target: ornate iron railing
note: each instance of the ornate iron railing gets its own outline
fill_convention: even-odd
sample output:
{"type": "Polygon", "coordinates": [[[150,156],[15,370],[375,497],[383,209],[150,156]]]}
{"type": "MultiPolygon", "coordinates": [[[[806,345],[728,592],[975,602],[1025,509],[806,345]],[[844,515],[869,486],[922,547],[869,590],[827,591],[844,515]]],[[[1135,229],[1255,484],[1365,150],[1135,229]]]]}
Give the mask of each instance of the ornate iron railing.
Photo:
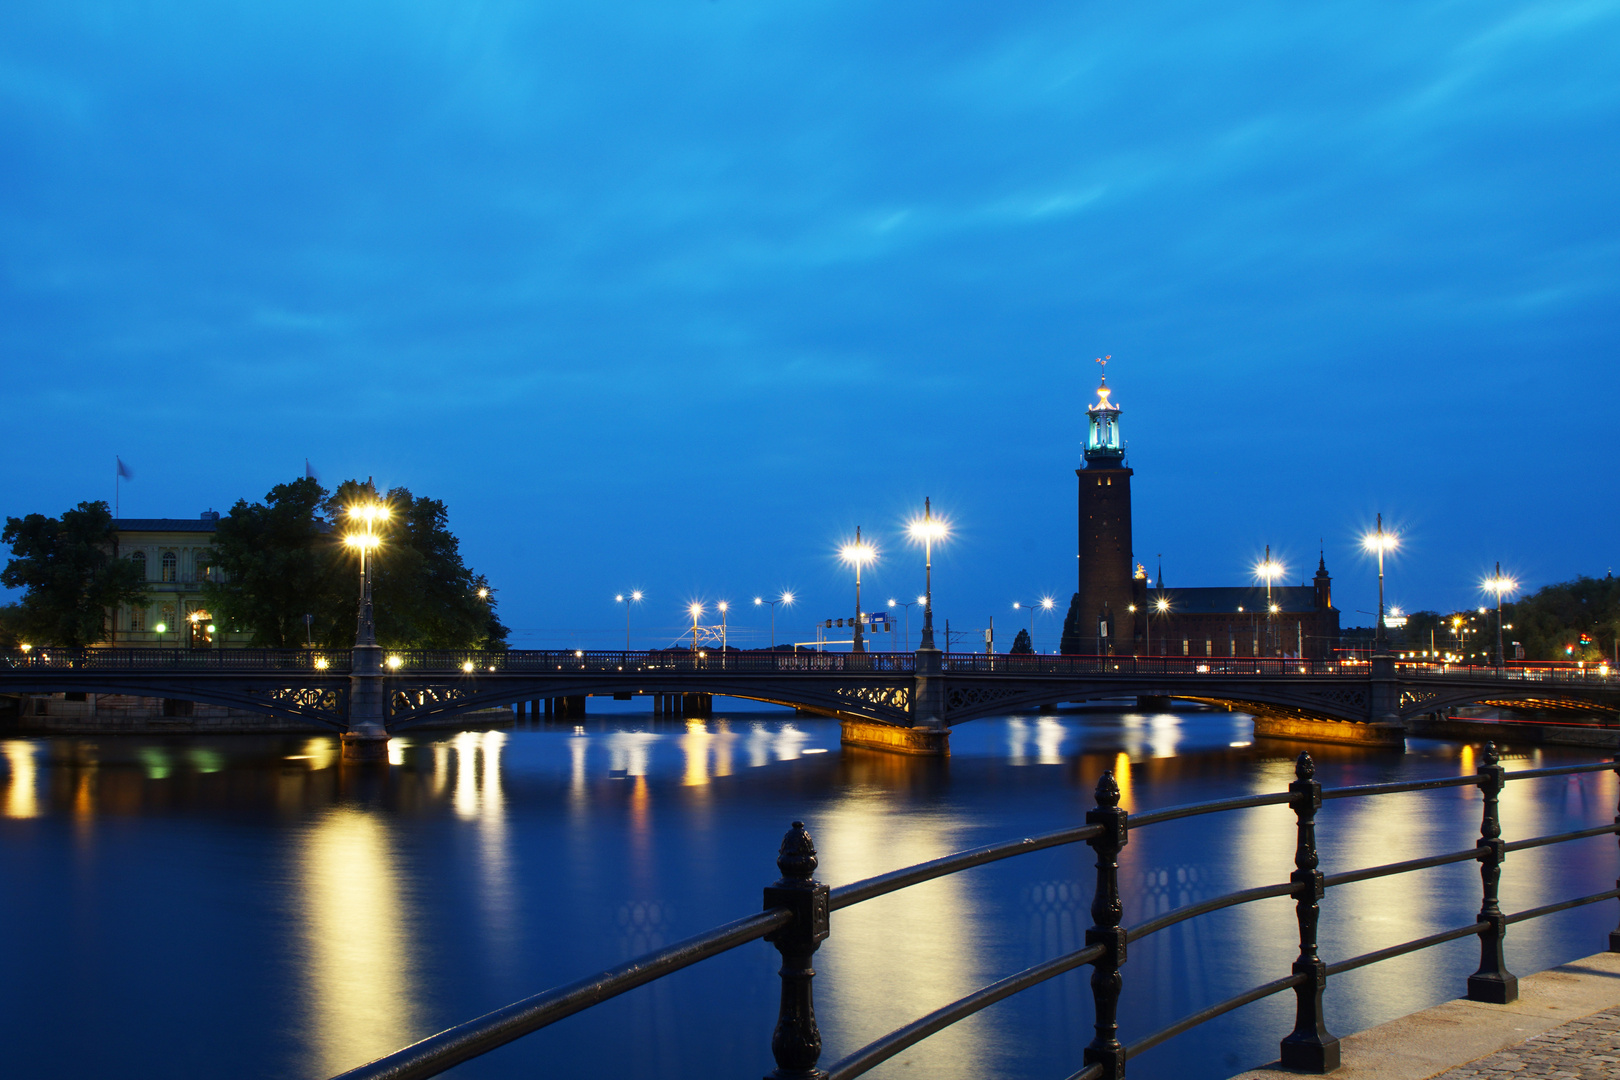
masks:
{"type": "MultiPolygon", "coordinates": [[[[1096,885],[1084,947],[1008,976],[914,1021],[853,1052],[825,1069],[828,1080],[851,1080],[925,1038],[1005,998],[1081,966],[1090,965],[1095,1034],[1071,1080],[1120,1080],[1127,1061],[1208,1020],[1287,989],[1296,991],[1295,1027],[1279,1044],[1284,1067],[1319,1074],[1339,1067],[1339,1040],[1327,1030],[1322,1007],[1327,980],[1336,974],[1468,936],[1479,937],[1480,968],[1466,980],[1470,1000],[1503,1004],[1517,999],[1517,981],[1504,964],[1503,941],[1507,925],[1620,896],[1620,887],[1506,915],[1499,908],[1498,887],[1505,853],[1620,832],[1620,812],[1611,824],[1509,842],[1502,840],[1498,797],[1507,781],[1620,770],[1620,760],[1506,773],[1493,743],[1487,743],[1476,774],[1323,790],[1307,753],[1296,760],[1296,778],[1285,791],[1179,806],[1132,816],[1119,806],[1121,792],[1111,772],[1103,774],[1085,825],[982,847],[833,889],[813,880],[818,856],[802,822],[794,822],[777,855],[782,878],[764,889],[764,913],[734,921],[581,981],[536,995],[423,1040],[335,1079],[340,1080],[412,1080],[427,1077],[669,973],[763,937],[781,952],[781,1002],[771,1044],[779,1077],[816,1077],[821,1043],[814,1012],[811,958],[830,930],[829,913],[933,879],[1038,850],[1085,842],[1096,856],[1096,885]],[[1203,914],[1259,900],[1293,896],[1300,948],[1289,974],[1208,1006],[1130,1044],[1120,1042],[1119,1009],[1127,944],[1203,914]],[[1284,804],[1296,814],[1295,869],[1286,882],[1238,891],[1185,906],[1126,927],[1117,860],[1132,830],[1213,813],[1284,804]],[[1471,849],[1325,875],[1320,869],[1314,820],[1325,801],[1475,785],[1483,795],[1481,836],[1471,849]],[[1321,902],[1332,887],[1465,861],[1479,861],[1482,881],[1481,909],[1467,925],[1331,963],[1318,956],[1317,933],[1321,902]]],[[[1609,951],[1620,951],[1619,928],[1609,934],[1609,951]]]]}
{"type": "MultiPolygon", "coordinates": [[[[646,651],[590,650],[388,650],[389,669],[423,673],[536,673],[790,674],[839,673],[910,674],[916,671],[915,653],[698,650],[673,649],[646,651]]],[[[956,674],[1114,676],[1126,678],[1153,676],[1367,677],[1370,665],[1363,660],[1187,656],[1112,656],[952,653],[942,656],[943,670],[956,674]]],[[[166,648],[162,647],[73,649],[44,647],[6,654],[0,661],[11,668],[42,667],[90,670],[186,669],[259,671],[272,669],[350,671],[351,653],[345,649],[166,648]]],[[[1610,668],[1520,664],[1497,668],[1397,661],[1394,669],[1402,675],[1565,684],[1614,684],[1620,675],[1610,668]]]]}

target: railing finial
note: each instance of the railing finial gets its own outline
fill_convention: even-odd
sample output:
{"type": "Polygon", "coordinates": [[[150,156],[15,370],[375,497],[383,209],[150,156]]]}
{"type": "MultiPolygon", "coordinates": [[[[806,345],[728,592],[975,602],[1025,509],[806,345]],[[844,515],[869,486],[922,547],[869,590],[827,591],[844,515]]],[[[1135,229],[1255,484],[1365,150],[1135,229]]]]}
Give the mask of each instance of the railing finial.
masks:
{"type": "Polygon", "coordinates": [[[777,884],[784,887],[811,881],[819,862],[813,840],[806,830],[803,821],[793,821],[789,830],[785,833],[780,845],[776,864],[783,877],[777,884]]]}
{"type": "Polygon", "coordinates": [[[776,863],[783,878],[764,890],[764,910],[785,907],[793,912],[793,922],[765,936],[765,940],[775,945],[782,957],[779,1013],[771,1044],[777,1067],[765,1080],[825,1080],[827,1073],[817,1068],[822,1045],[814,1010],[811,958],[829,931],[829,887],[812,879],[818,863],[814,844],[802,821],[794,821],[781,842],[776,863]]]}
{"type": "Polygon", "coordinates": [[[1295,770],[1297,779],[1303,781],[1311,780],[1314,776],[1315,770],[1315,764],[1309,753],[1305,751],[1301,751],[1296,760],[1295,770]]]}
{"type": "Polygon", "coordinates": [[[1095,798],[1098,807],[1104,809],[1112,809],[1117,807],[1121,799],[1121,790],[1114,775],[1112,770],[1105,770],[1098,782],[1095,791],[1095,798]]]}

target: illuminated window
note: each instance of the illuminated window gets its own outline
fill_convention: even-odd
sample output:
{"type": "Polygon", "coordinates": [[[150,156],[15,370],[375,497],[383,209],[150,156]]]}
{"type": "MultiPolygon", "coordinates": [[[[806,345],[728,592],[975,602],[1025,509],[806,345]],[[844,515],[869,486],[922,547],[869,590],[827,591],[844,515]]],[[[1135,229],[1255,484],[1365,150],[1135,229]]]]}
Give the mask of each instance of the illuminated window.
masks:
{"type": "Polygon", "coordinates": [[[177,557],[173,551],[163,552],[161,559],[161,575],[160,580],[165,583],[172,583],[177,581],[177,557]]]}

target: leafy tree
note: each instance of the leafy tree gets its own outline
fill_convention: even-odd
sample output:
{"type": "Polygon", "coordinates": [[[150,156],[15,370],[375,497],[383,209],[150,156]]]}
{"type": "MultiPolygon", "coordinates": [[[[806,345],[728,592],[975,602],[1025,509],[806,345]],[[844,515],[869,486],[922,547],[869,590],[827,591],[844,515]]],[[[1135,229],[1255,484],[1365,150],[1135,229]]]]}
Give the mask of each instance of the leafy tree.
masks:
{"type": "Polygon", "coordinates": [[[25,614],[20,604],[8,604],[0,607],[0,652],[11,652],[27,641],[25,614]]]}
{"type": "MultiPolygon", "coordinates": [[[[1620,582],[1610,576],[1599,578],[1581,576],[1569,581],[1547,585],[1535,593],[1503,606],[1503,618],[1508,652],[1512,652],[1512,640],[1523,643],[1526,658],[1532,660],[1584,660],[1592,662],[1615,658],[1616,635],[1620,630],[1620,582]]],[[[1490,612],[1491,629],[1494,634],[1495,612],[1490,612]]]]}
{"type": "Polygon", "coordinates": [[[303,478],[273,487],[263,503],[250,504],[241,499],[217,524],[213,542],[212,562],[222,573],[223,580],[206,582],[202,591],[216,618],[251,632],[253,645],[283,648],[305,643],[305,614],[327,615],[339,586],[337,542],[324,512],[327,494],[314,479],[303,478]]]}
{"type": "Polygon", "coordinates": [[[142,570],[129,560],[116,557],[111,513],[105,501],[83,502],[57,519],[34,513],[20,519],[8,517],[0,540],[10,545],[14,556],[0,573],[0,585],[27,590],[21,602],[22,630],[38,642],[78,648],[103,639],[111,625],[107,615],[122,606],[144,604],[149,598],[142,570]]]}
{"type": "Polygon", "coordinates": [[[1020,628],[1010,649],[1010,654],[1032,655],[1034,651],[1031,638],[1026,628],[1020,628]]]}
{"type": "Polygon", "coordinates": [[[307,477],[273,488],[262,505],[240,501],[219,523],[215,536],[215,561],[224,579],[205,586],[205,594],[218,616],[251,631],[253,644],[287,648],[304,643],[306,631],[313,642],[335,648],[352,645],[356,628],[360,566],[358,556],[341,541],[349,526],[347,508],[365,502],[384,501],[392,510],[389,520],[376,526],[383,543],[372,553],[374,612],[378,642],[388,648],[504,647],[507,630],[495,616],[494,589],[462,563],[457,538],[448,530],[448,511],[441,501],[416,497],[402,487],[380,497],[371,485],[349,480],[331,494],[307,477]],[[303,617],[312,616],[307,632],[303,617]]]}
{"type": "Polygon", "coordinates": [[[1095,652],[1095,643],[1087,649],[1080,632],[1079,592],[1072,595],[1070,606],[1064,620],[1060,643],[1060,652],[1065,655],[1073,655],[1085,652],[1095,652]]]}

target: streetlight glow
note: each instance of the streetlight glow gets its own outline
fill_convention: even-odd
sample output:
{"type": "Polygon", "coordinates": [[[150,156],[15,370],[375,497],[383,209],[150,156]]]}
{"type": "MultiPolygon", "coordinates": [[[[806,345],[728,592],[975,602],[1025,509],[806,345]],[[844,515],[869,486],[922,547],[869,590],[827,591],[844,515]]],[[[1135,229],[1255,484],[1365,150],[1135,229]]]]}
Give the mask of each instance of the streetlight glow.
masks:
{"type": "Polygon", "coordinates": [[[855,616],[852,646],[852,652],[859,653],[865,652],[862,633],[861,586],[861,570],[864,565],[876,559],[877,552],[874,546],[861,539],[861,527],[857,526],[856,536],[853,542],[847,543],[841,548],[840,558],[855,568],[855,616]]]}

